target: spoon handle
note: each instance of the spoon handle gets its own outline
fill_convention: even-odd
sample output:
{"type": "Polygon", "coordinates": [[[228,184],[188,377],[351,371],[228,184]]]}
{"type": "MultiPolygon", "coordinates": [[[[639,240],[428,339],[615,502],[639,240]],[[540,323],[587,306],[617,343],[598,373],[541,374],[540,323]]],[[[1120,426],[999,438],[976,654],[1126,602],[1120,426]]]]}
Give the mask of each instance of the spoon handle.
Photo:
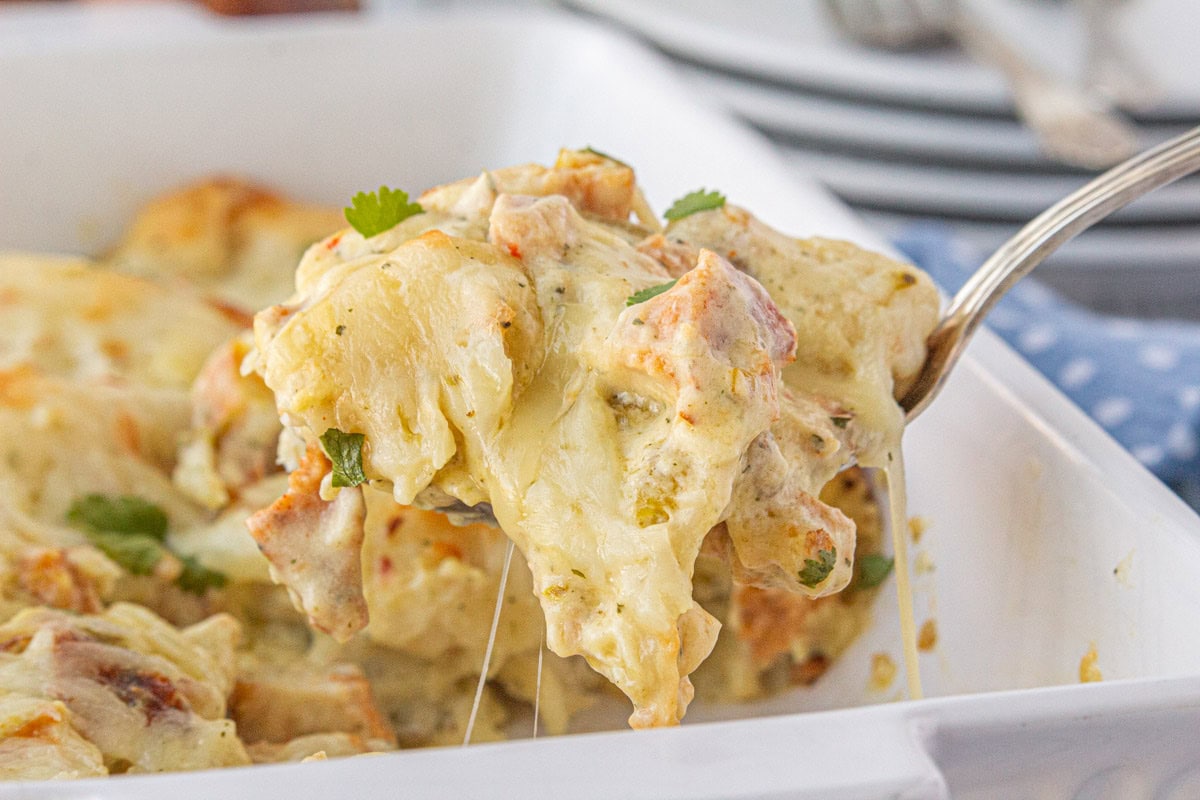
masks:
{"type": "Polygon", "coordinates": [[[1099,96],[1128,111],[1144,111],[1152,108],[1165,98],[1165,90],[1161,82],[1131,53],[1120,35],[1120,7],[1127,4],[1128,0],[1074,0],[1082,18],[1085,37],[1084,60],[1084,87],[1092,96],[1099,96]]]}
{"type": "Polygon", "coordinates": [[[997,68],[1006,78],[1017,114],[1036,138],[1043,154],[1059,162],[1093,169],[1108,167],[1133,155],[1137,150],[1137,134],[1131,123],[1116,113],[1112,106],[1088,97],[1074,86],[1043,69],[982,20],[978,19],[964,0],[956,0],[950,4],[952,10],[950,30],[964,50],[980,62],[997,68]]]}
{"type": "Polygon", "coordinates": [[[1200,126],[1186,133],[1140,154],[1105,172],[1036,217],[988,258],[953,298],[941,321],[929,337],[925,365],[900,403],[909,422],[919,415],[938,393],[978,326],[1000,298],[1016,283],[1062,245],[1105,217],[1153,190],[1200,169],[1200,126]]]}

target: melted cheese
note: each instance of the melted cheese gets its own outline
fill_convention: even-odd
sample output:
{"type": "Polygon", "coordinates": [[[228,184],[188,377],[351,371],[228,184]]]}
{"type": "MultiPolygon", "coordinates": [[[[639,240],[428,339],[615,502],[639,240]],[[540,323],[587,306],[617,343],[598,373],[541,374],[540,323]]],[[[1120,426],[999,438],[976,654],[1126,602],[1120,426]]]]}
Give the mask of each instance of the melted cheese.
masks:
{"type": "Polygon", "coordinates": [[[739,274],[716,260],[700,267],[674,290],[632,310],[623,302],[635,289],[663,281],[665,275],[621,240],[582,220],[565,201],[513,202],[501,197],[492,216],[492,236],[524,253],[523,265],[495,247],[430,232],[410,240],[374,263],[364,261],[326,296],[306,304],[303,314],[285,313],[283,327],[260,335],[266,378],[289,421],[302,422],[307,439],[328,427],[364,432],[371,444],[364,464],[371,474],[389,478],[397,501],[413,502],[431,483],[465,504],[489,502],[502,526],[522,547],[550,626],[549,645],[558,654],[580,653],[634,697],[637,708],[655,709],[647,723],[675,722],[689,698],[684,677],[709,649],[716,624],[691,600],[690,571],[702,536],[720,520],[747,445],[770,424],[775,379],[771,351],[787,351],[787,345],[758,344],[766,333],[714,330],[710,336],[744,351],[730,357],[710,353],[694,331],[753,319],[745,304],[766,302],[739,274]],[[360,354],[383,348],[395,380],[360,374],[360,354]],[[313,349],[312,342],[332,333],[342,324],[341,347],[313,349]],[[625,274],[610,271],[611,258],[621,252],[630,261],[625,274]],[[561,244],[576,241],[570,262],[559,261],[561,244]],[[539,242],[535,236],[556,222],[566,226],[539,242]],[[542,330],[548,317],[556,337],[546,344],[542,330]],[[579,491],[580,472],[592,476],[588,491],[579,491]],[[301,354],[310,368],[297,370],[292,353],[301,354]],[[346,387],[330,397],[329,386],[346,387]]]}
{"type": "Polygon", "coordinates": [[[5,323],[0,329],[0,373],[25,367],[58,377],[101,382],[129,381],[156,388],[186,390],[213,348],[238,332],[240,327],[215,308],[195,298],[143,280],[104,271],[81,259],[23,254],[0,254],[0,306],[4,307],[5,323]]]}
{"type": "MultiPolygon", "coordinates": [[[[598,180],[625,167],[575,172],[577,163],[560,175],[490,176],[428,194],[431,209],[370,240],[345,231],[313,247],[297,271],[297,292],[287,303],[258,314],[252,363],[272,390],[289,435],[312,446],[328,428],[364,434],[363,471],[401,503],[460,508],[485,504],[525,556],[547,623],[547,644],[559,655],[580,654],[632,699],[635,727],[678,722],[692,696],[688,675],[712,648],[718,625],[692,598],[691,573],[704,536],[723,521],[725,550],[739,580],[818,596],[841,589],[851,577],[854,524],[816,498],[822,485],[853,458],[880,465],[903,420],[892,396],[895,383],[916,369],[936,313],[936,293],[916,270],[839,243],[806,243],[780,236],[737,209],[701,214],[696,226],[672,226],[665,240],[633,248],[625,228],[584,218],[574,202],[610,208],[612,184],[628,195],[631,182],[598,180]],[[627,307],[626,297],[678,274],[677,284],[646,302],[627,307]],[[506,187],[536,192],[564,186],[569,196],[530,197],[506,193],[506,187]],[[803,363],[791,363],[797,335],[800,328],[803,363]],[[758,281],[779,293],[778,308],[758,281]]],[[[291,587],[310,617],[325,600],[312,586],[291,587]]]]}

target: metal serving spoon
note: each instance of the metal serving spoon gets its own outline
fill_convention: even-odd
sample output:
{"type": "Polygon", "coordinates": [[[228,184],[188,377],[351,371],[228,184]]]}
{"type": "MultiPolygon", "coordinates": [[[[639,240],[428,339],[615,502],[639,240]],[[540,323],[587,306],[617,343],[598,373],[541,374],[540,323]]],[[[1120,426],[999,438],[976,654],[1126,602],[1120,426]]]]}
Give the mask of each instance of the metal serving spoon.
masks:
{"type": "Polygon", "coordinates": [[[915,419],[938,394],[976,329],[996,303],[1012,286],[1062,245],[1100,220],[1153,190],[1200,169],[1200,126],[1189,132],[1144,152],[1108,170],[1036,217],[986,260],[955,296],[928,340],[926,360],[920,372],[900,402],[908,421],[915,419]]]}

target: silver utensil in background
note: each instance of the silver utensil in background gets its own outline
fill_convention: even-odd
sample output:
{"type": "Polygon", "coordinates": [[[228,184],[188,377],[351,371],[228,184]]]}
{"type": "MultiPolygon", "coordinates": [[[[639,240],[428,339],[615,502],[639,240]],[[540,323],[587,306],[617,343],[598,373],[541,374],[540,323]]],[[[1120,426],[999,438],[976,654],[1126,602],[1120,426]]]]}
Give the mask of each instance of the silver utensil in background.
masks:
{"type": "Polygon", "coordinates": [[[1128,49],[1119,34],[1120,15],[1129,0],[1074,0],[1083,22],[1084,40],[1084,58],[1082,81],[1084,90],[1121,108],[1136,112],[1154,108],[1165,96],[1165,88],[1128,49]]]}
{"type": "Polygon", "coordinates": [[[1025,54],[979,19],[966,3],[956,0],[823,0],[830,18],[842,33],[861,43],[892,49],[912,49],[951,39],[976,61],[1000,70],[1007,80],[1018,116],[1034,133],[1044,154],[1063,163],[1093,169],[1107,167],[1134,154],[1138,145],[1136,131],[1130,123],[1110,108],[1032,62],[1025,54]]]}

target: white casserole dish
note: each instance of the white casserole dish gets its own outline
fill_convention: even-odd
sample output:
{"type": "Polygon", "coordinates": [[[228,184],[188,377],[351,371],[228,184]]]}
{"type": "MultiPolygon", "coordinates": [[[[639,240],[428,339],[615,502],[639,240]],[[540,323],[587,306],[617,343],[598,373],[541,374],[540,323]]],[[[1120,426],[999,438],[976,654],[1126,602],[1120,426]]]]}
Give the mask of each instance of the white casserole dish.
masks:
{"type": "MultiPolygon", "coordinates": [[[[694,708],[680,730],[616,732],[306,764],[56,785],[52,795],[65,798],[536,797],[1172,797],[1200,797],[1200,640],[1200,520],[1017,356],[984,332],[943,396],[906,436],[911,511],[930,524],[917,549],[935,568],[915,576],[919,621],[937,619],[940,643],[921,659],[928,700],[896,703],[867,689],[870,656],[885,651],[901,663],[894,597],[882,596],[873,625],[814,687],[753,706],[694,708]],[[1094,643],[1105,683],[1077,686],[1080,659],[1094,643]]],[[[140,202],[184,180],[217,171],[242,172],[304,199],[335,204],[379,183],[416,189],[496,165],[552,158],[560,145],[591,145],[632,162],[656,209],[697,186],[715,187],[783,230],[883,244],[815,185],[799,185],[760,140],[693,101],[659,58],[609,32],[558,15],[325,17],[238,21],[211,19],[184,6],[142,6],[6,12],[14,22],[0,40],[0,248],[94,252],[109,243],[140,202]],[[145,34],[147,13],[159,23],[145,34]]],[[[46,797],[46,785],[0,785],[0,798],[46,797]]]]}

